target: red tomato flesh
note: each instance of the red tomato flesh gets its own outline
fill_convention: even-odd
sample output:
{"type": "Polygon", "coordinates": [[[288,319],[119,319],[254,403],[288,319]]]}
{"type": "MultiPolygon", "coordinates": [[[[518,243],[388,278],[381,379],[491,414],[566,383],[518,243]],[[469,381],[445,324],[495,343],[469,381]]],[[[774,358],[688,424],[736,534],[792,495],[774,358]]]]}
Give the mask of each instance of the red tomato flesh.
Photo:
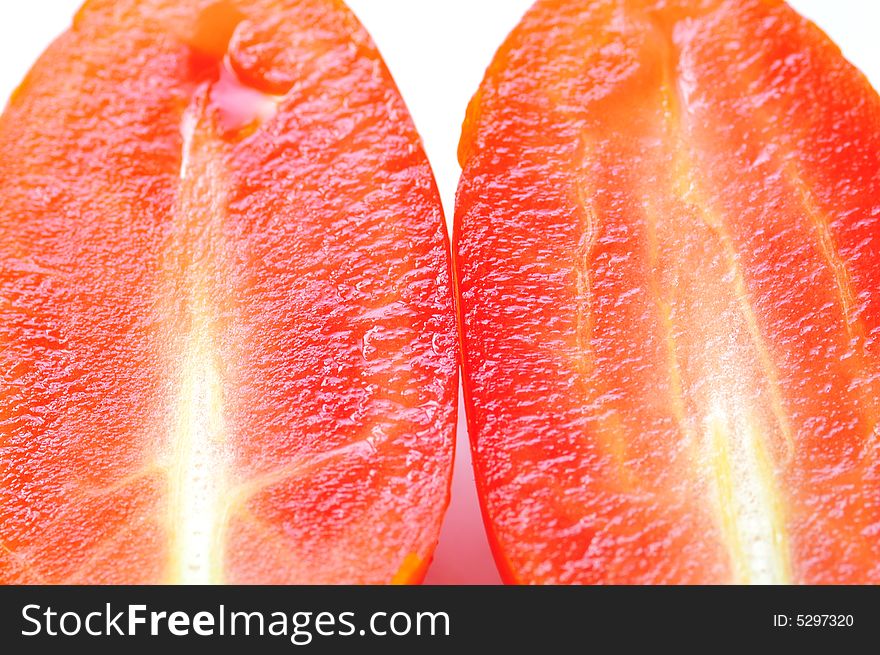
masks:
{"type": "Polygon", "coordinates": [[[496,557],[507,581],[522,583],[879,583],[880,574],[880,97],[823,33],[780,1],[540,0],[498,52],[469,110],[459,153],[464,170],[457,201],[455,246],[460,289],[465,388],[478,485],[496,557]]]}
{"type": "Polygon", "coordinates": [[[0,583],[357,583],[418,582],[432,554],[449,492],[455,419],[457,356],[448,246],[437,189],[407,109],[370,38],[341,1],[91,0],[36,64],[0,119],[0,554],[0,583]]]}

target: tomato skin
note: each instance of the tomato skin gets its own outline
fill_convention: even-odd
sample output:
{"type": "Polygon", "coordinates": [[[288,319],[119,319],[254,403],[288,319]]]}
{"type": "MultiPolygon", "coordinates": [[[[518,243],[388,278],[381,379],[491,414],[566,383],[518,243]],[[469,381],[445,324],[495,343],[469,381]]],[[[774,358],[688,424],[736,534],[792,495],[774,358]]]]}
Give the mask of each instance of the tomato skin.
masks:
{"type": "Polygon", "coordinates": [[[494,553],[505,581],[517,583],[867,583],[880,581],[880,467],[877,456],[880,307],[880,98],[824,34],[781,2],[547,2],[537,2],[498,52],[467,114],[459,151],[463,172],[457,199],[454,244],[459,296],[465,396],[478,486],[494,553]]]}
{"type": "Polygon", "coordinates": [[[436,185],[410,116],[371,38],[341,1],[89,0],[69,30],[38,61],[0,119],[0,485],[0,583],[419,583],[431,558],[449,495],[456,414],[458,362],[449,246],[436,185]]]}

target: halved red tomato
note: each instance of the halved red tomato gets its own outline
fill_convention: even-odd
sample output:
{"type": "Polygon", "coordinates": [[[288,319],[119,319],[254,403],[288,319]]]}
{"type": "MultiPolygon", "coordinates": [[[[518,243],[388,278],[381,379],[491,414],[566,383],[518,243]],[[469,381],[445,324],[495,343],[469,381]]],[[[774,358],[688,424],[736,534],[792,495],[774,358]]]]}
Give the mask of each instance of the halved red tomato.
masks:
{"type": "Polygon", "coordinates": [[[464,377],[476,469],[486,520],[505,579],[522,583],[879,583],[880,567],[880,97],[823,33],[780,1],[540,0],[497,54],[468,112],[459,154],[464,170],[458,197],[455,242],[462,314],[464,377]]]}
{"type": "Polygon", "coordinates": [[[445,228],[433,177],[405,105],[369,36],[342,2],[311,0],[204,1],[200,0],[91,0],[37,63],[0,119],[0,556],[0,582],[373,583],[419,581],[434,549],[448,495],[454,434],[457,366],[455,324],[445,228]]]}

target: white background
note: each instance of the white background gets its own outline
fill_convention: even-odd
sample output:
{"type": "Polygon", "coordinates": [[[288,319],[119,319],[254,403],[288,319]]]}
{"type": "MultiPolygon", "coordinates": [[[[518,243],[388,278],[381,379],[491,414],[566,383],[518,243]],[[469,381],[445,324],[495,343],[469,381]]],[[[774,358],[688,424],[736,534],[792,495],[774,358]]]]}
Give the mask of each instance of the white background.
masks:
{"type": "MultiPolygon", "coordinates": [[[[455,155],[465,109],[497,47],[530,5],[533,0],[347,0],[375,39],[401,90],[421,134],[437,178],[449,223],[453,214],[455,190],[460,172],[455,155]]],[[[427,583],[493,583],[498,581],[482,531],[462,414],[459,427],[459,441],[452,503],[427,583]]],[[[49,42],[68,26],[81,0],[4,0],[0,5],[0,101],[2,105],[49,42]]],[[[880,85],[880,0],[791,0],[790,4],[819,24],[841,47],[845,55],[868,75],[877,89],[880,85]]]]}

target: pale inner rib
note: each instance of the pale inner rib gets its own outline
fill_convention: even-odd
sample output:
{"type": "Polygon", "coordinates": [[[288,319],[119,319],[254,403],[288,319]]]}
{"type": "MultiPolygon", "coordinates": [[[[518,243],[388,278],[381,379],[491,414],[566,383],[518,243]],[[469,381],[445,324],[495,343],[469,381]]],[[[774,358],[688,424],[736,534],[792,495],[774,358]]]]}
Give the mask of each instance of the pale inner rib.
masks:
{"type": "Polygon", "coordinates": [[[178,294],[186,298],[184,314],[185,336],[177,364],[175,422],[170,443],[169,520],[172,535],[169,582],[183,584],[222,583],[227,475],[226,432],[224,422],[223,382],[216,339],[215,323],[222,300],[213,284],[222,265],[217,256],[223,240],[222,228],[225,211],[225,197],[222,165],[222,150],[211,137],[201,129],[195,104],[184,115],[181,125],[183,144],[180,177],[181,181],[176,220],[177,240],[174,250],[180,253],[180,263],[174,270],[183,279],[177,286],[178,294]]]}
{"type": "Polygon", "coordinates": [[[790,582],[790,569],[783,517],[776,491],[776,482],[769,454],[766,449],[760,426],[743,405],[732,404],[720,398],[714,401],[706,421],[705,457],[715,489],[722,532],[731,555],[735,582],[743,584],[785,584],[790,582]]]}
{"type": "Polygon", "coordinates": [[[171,473],[170,505],[172,512],[172,529],[175,536],[172,578],[174,582],[184,584],[205,584],[221,581],[222,562],[218,560],[222,549],[222,531],[224,520],[223,500],[225,481],[223,408],[221,379],[213,362],[210,346],[204,338],[191,334],[192,339],[186,353],[180,385],[176,427],[173,446],[173,467],[171,473]]]}

